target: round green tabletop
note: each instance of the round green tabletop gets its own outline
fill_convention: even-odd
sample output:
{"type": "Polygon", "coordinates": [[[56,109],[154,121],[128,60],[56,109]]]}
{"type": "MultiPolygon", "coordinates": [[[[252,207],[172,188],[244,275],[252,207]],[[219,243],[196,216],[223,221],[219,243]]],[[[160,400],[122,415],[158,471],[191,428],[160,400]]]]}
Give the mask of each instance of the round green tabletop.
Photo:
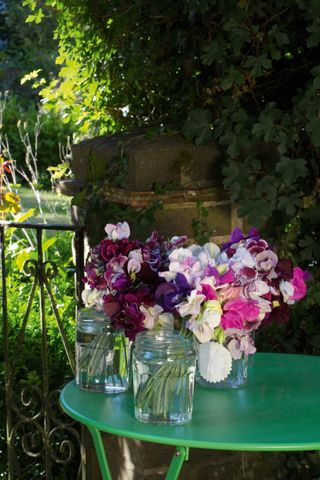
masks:
{"type": "Polygon", "coordinates": [[[283,354],[260,354],[255,355],[252,363],[249,367],[248,382],[244,389],[205,389],[197,385],[195,389],[193,419],[188,424],[177,426],[169,426],[146,424],[137,421],[134,416],[132,392],[113,395],[92,393],[80,390],[73,381],[66,385],[61,393],[60,400],[62,407],[71,417],[92,428],[118,435],[152,442],[189,447],[230,450],[255,451],[285,451],[320,450],[320,357],[283,354]]]}

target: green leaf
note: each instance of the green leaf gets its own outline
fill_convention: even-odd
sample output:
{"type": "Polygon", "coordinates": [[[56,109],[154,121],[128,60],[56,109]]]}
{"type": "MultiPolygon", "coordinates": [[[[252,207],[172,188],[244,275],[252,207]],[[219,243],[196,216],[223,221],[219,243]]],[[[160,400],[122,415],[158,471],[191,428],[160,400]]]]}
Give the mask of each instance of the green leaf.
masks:
{"type": "Polygon", "coordinates": [[[211,65],[213,62],[218,61],[216,62],[221,62],[223,57],[224,51],[226,47],[225,43],[222,38],[218,37],[208,45],[203,46],[203,53],[201,56],[202,63],[205,65],[211,65]]]}
{"type": "Polygon", "coordinates": [[[246,67],[250,69],[252,75],[255,77],[261,76],[264,72],[266,70],[271,69],[272,65],[272,64],[271,60],[266,56],[268,55],[261,55],[257,57],[251,56],[249,55],[245,64],[246,67]]]}
{"type": "Polygon", "coordinates": [[[44,242],[43,243],[43,247],[42,245],[43,251],[44,252],[46,252],[50,247],[56,243],[57,239],[56,237],[51,237],[53,238],[50,238],[44,242]]]}
{"type": "Polygon", "coordinates": [[[320,42],[320,19],[316,17],[314,19],[314,23],[311,25],[307,27],[307,30],[310,34],[307,40],[307,45],[309,48],[318,46],[320,42]]]}
{"type": "Polygon", "coordinates": [[[16,217],[15,216],[15,221],[19,222],[23,222],[29,218],[35,215],[35,213],[37,209],[33,208],[31,208],[26,212],[16,217]]]}
{"type": "Polygon", "coordinates": [[[300,178],[305,178],[308,174],[307,163],[305,159],[299,158],[290,158],[283,155],[280,160],[276,166],[276,170],[281,176],[283,181],[287,186],[294,183],[300,178]]]}
{"type": "Polygon", "coordinates": [[[320,120],[317,116],[308,121],[306,124],[305,128],[311,140],[316,147],[320,147],[320,120]]]}
{"type": "Polygon", "coordinates": [[[211,125],[211,114],[209,110],[205,109],[196,109],[191,112],[184,125],[182,131],[183,135],[190,140],[195,141],[196,145],[202,145],[208,142],[212,138],[211,125]]]}
{"type": "Polygon", "coordinates": [[[265,213],[271,213],[275,206],[277,197],[277,182],[276,178],[270,175],[268,175],[257,181],[256,186],[256,194],[258,198],[261,197],[268,202],[268,206],[265,210],[265,213]]]}
{"type": "Polygon", "coordinates": [[[226,90],[230,89],[233,85],[235,83],[239,86],[240,86],[244,85],[245,81],[243,76],[242,73],[233,66],[231,66],[226,70],[226,74],[222,79],[220,83],[220,87],[225,90],[226,90]]]}
{"type": "Polygon", "coordinates": [[[283,211],[289,216],[291,217],[295,215],[297,211],[297,210],[301,205],[301,199],[300,199],[298,194],[291,193],[290,195],[281,195],[279,196],[277,206],[278,210],[283,211]]]}
{"type": "Polygon", "coordinates": [[[259,121],[253,125],[252,132],[253,135],[263,139],[266,143],[273,139],[274,133],[275,135],[276,130],[274,126],[274,116],[271,114],[269,114],[262,112],[259,117],[259,121]]]}
{"type": "Polygon", "coordinates": [[[36,69],[38,70],[33,70],[33,71],[25,75],[21,78],[20,83],[22,85],[26,83],[26,82],[37,78],[39,74],[42,70],[43,69],[36,69]]]}
{"type": "Polygon", "coordinates": [[[21,271],[25,262],[30,259],[32,259],[36,260],[37,258],[37,253],[30,248],[26,248],[19,252],[15,259],[16,264],[19,271],[21,271]]]}

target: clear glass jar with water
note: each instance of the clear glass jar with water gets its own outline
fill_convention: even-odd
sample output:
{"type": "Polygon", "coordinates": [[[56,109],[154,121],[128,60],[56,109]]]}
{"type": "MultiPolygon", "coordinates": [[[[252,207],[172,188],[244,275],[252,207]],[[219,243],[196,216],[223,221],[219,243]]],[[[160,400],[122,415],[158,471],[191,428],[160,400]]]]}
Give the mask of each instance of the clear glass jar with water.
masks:
{"type": "Polygon", "coordinates": [[[129,386],[129,344],[124,335],[123,330],[117,330],[112,327],[111,321],[104,313],[88,308],[84,308],[79,311],[76,332],[76,383],[82,389],[88,390],[99,393],[114,393],[123,392],[127,390],[129,386]]]}
{"type": "Polygon", "coordinates": [[[137,334],[132,362],[134,395],[135,416],[140,422],[162,424],[181,424],[189,422],[192,418],[194,383],[196,363],[196,355],[192,342],[172,332],[162,331],[148,331],[137,334]]]}

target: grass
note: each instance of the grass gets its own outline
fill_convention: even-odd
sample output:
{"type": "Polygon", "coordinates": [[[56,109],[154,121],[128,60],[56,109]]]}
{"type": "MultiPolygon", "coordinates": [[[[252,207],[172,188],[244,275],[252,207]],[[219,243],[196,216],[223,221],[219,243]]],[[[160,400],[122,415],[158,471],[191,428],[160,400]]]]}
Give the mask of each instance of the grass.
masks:
{"type": "MultiPolygon", "coordinates": [[[[46,223],[53,224],[71,224],[71,219],[70,212],[71,198],[51,191],[40,191],[41,201],[41,205],[46,223]]],[[[23,212],[25,212],[32,208],[36,208],[35,214],[26,221],[36,223],[44,223],[39,211],[37,202],[33,192],[31,189],[22,186],[19,190],[23,212]]]]}

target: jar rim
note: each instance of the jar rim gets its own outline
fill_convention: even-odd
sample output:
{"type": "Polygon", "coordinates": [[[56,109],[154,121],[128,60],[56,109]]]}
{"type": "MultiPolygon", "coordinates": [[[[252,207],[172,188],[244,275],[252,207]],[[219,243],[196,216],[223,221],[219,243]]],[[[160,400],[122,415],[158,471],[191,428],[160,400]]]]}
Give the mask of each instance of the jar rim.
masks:
{"type": "Polygon", "coordinates": [[[103,311],[99,311],[93,308],[86,307],[84,308],[79,309],[78,314],[78,321],[83,322],[91,322],[96,321],[110,323],[112,322],[111,318],[104,313],[103,311]]]}
{"type": "Polygon", "coordinates": [[[148,349],[157,350],[177,351],[177,349],[181,349],[186,353],[194,353],[194,347],[191,339],[186,338],[181,336],[179,332],[164,330],[149,330],[138,333],[135,340],[135,348],[143,350],[148,349]]]}

